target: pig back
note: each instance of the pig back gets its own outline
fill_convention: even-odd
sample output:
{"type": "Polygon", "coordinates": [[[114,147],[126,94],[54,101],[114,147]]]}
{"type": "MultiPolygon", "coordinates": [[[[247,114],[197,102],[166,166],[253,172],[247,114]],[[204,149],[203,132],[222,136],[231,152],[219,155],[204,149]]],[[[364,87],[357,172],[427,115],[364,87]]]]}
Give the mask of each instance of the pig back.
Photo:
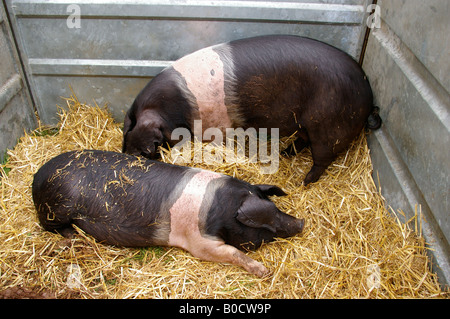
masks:
{"type": "Polygon", "coordinates": [[[122,246],[142,246],[167,244],[170,222],[170,218],[160,206],[170,194],[187,169],[182,167],[156,162],[125,154],[93,150],[68,152],[58,156],[45,164],[35,175],[32,188],[33,198],[40,222],[45,230],[56,231],[69,227],[73,223],[98,240],[107,243],[122,246]]]}
{"type": "Polygon", "coordinates": [[[368,81],[363,71],[356,61],[345,52],[317,40],[301,37],[287,36],[266,36],[237,40],[230,43],[232,49],[235,75],[237,80],[236,86],[242,114],[246,119],[246,127],[280,127],[280,136],[289,136],[298,129],[299,125],[309,130],[321,127],[347,126],[356,127],[354,131],[360,131],[373,107],[372,92],[368,81]]]}

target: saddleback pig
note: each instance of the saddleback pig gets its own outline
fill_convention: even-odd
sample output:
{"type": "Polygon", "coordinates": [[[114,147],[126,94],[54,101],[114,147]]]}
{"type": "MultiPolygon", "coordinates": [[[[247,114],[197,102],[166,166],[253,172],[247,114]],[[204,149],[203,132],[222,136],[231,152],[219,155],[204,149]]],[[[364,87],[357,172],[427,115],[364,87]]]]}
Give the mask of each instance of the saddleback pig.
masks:
{"type": "Polygon", "coordinates": [[[165,69],[143,88],[126,114],[124,124],[123,152],[152,158],[156,155],[158,146],[168,144],[172,147],[177,141],[170,138],[174,128],[183,127],[193,131],[193,121],[201,119],[203,131],[212,127],[221,129],[230,128],[279,128],[279,136],[290,136],[296,132],[297,139],[295,145],[297,152],[309,145],[312,152],[313,166],[304,179],[305,184],[315,182],[339,153],[347,148],[350,143],[360,132],[366,123],[368,128],[377,129],[382,123],[373,104],[372,92],[364,71],[350,56],[338,49],[316,40],[296,36],[275,35],[242,39],[205,48],[181,58],[165,69]]]}
{"type": "Polygon", "coordinates": [[[59,233],[68,237],[74,233],[72,223],[101,242],[121,246],[141,246],[160,245],[181,247],[200,259],[235,264],[258,276],[265,276],[269,272],[262,264],[252,259],[238,249],[254,249],[276,237],[288,237],[302,232],[304,221],[282,213],[268,197],[272,195],[282,196],[286,195],[278,186],[266,185],[253,185],[235,178],[210,171],[173,165],[115,152],[90,150],[64,153],[44,164],[35,175],[32,187],[32,194],[39,221],[45,230],[59,233]]]}

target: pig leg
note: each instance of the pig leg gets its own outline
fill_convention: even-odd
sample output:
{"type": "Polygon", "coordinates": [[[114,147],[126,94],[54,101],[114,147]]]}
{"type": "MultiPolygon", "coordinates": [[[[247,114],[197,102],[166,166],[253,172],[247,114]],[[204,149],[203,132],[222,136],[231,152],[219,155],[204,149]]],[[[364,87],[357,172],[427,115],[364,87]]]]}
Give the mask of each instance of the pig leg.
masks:
{"type": "Polygon", "coordinates": [[[326,146],[311,143],[311,148],[313,160],[313,166],[306,176],[304,180],[304,184],[305,186],[318,180],[322,174],[335,158],[336,156],[331,149],[326,146]]]}
{"type": "Polygon", "coordinates": [[[194,247],[190,247],[189,251],[196,257],[204,260],[223,263],[228,263],[240,266],[247,270],[249,272],[259,277],[264,277],[270,274],[268,269],[260,263],[249,257],[234,247],[226,244],[221,240],[203,239],[200,244],[198,241],[194,247]]]}
{"type": "Polygon", "coordinates": [[[304,180],[304,184],[305,186],[311,183],[313,183],[317,181],[328,166],[319,166],[315,164],[313,166],[306,176],[304,180]]]}

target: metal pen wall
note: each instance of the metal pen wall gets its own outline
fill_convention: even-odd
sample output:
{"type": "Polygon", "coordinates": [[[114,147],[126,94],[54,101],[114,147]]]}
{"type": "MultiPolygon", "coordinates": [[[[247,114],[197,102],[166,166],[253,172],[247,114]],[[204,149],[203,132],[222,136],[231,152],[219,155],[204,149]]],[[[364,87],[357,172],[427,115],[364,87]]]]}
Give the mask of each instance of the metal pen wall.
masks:
{"type": "Polygon", "coordinates": [[[7,0],[7,5],[41,121],[47,124],[55,123],[56,105],[63,102],[60,97],[71,95],[69,84],[79,96],[93,98],[100,106],[107,102],[117,121],[123,121],[123,112],[128,108],[137,94],[151,78],[176,59],[203,47],[235,39],[266,34],[293,34],[307,36],[327,42],[344,50],[358,60],[364,35],[367,0],[338,0],[315,3],[311,1],[158,1],[75,1],[7,0]]]}

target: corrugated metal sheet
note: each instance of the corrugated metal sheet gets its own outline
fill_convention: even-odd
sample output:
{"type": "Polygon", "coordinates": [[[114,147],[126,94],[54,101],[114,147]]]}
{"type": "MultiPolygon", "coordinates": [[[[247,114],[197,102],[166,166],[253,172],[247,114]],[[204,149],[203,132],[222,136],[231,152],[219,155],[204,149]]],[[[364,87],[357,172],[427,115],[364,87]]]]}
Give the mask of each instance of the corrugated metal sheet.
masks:
{"type": "Polygon", "coordinates": [[[450,71],[450,43],[449,39],[450,21],[448,17],[450,2],[446,0],[432,0],[425,2],[418,0],[409,0],[405,2],[389,1],[377,1],[381,11],[381,28],[372,31],[368,43],[363,66],[371,82],[377,103],[381,106],[381,114],[384,124],[381,130],[374,132],[369,141],[375,172],[375,181],[378,174],[382,192],[387,201],[394,211],[403,209],[406,221],[417,212],[423,215],[423,232],[432,249],[436,264],[435,268],[443,282],[450,282],[449,242],[450,238],[450,207],[449,203],[450,177],[450,84],[448,75],[450,71]]]}
{"type": "Polygon", "coordinates": [[[332,0],[321,3],[310,1],[138,1],[63,1],[9,0],[8,6],[30,79],[31,87],[42,122],[50,124],[55,122],[56,104],[62,102],[60,96],[70,96],[69,84],[79,96],[94,98],[99,104],[108,103],[116,119],[122,121],[125,111],[138,93],[150,79],[173,61],[186,54],[207,46],[239,38],[268,34],[297,34],[319,39],[342,49],[358,59],[361,50],[365,27],[365,10],[368,0],[332,0]],[[76,20],[76,13],[80,13],[80,19],[76,20]]]}
{"type": "Polygon", "coordinates": [[[13,39],[11,33],[3,3],[0,2],[0,138],[0,161],[3,161],[4,155],[7,148],[12,148],[16,143],[18,138],[23,135],[24,130],[35,128],[36,124],[36,120],[29,95],[24,80],[13,39]]]}

